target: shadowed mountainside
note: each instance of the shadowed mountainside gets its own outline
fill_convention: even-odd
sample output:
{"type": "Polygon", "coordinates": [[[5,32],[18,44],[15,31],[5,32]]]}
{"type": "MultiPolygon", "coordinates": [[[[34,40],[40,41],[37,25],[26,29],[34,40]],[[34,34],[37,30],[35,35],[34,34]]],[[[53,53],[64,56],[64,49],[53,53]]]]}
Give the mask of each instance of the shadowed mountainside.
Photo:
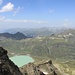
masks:
{"type": "Polygon", "coordinates": [[[22,33],[18,32],[14,34],[6,33],[0,33],[0,37],[10,38],[15,40],[19,40],[29,38],[22,33]]]}

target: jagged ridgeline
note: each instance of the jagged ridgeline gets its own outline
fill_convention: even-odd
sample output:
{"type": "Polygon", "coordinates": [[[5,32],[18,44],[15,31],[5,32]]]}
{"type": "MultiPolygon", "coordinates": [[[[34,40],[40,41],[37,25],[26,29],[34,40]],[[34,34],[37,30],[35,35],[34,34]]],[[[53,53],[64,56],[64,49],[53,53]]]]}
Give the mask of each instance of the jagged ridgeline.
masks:
{"type": "Polygon", "coordinates": [[[37,67],[34,63],[30,63],[20,68],[20,70],[19,70],[19,68],[17,67],[17,65],[14,64],[13,62],[9,59],[9,57],[7,56],[7,51],[1,47],[0,47],[0,75],[61,75],[57,68],[54,67],[51,60],[44,63],[38,65],[37,67]],[[20,71],[20,70],[22,70],[20,71]]]}

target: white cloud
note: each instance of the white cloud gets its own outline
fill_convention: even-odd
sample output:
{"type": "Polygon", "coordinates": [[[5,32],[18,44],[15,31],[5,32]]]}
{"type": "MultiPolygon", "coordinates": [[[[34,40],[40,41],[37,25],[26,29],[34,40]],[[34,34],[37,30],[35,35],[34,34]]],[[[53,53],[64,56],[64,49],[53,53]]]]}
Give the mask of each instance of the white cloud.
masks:
{"type": "Polygon", "coordinates": [[[19,22],[30,23],[47,23],[49,21],[44,21],[32,20],[15,20],[9,19],[5,19],[4,22],[19,22]]]}
{"type": "Polygon", "coordinates": [[[3,2],[3,0],[0,0],[0,6],[3,2]]]}
{"type": "Polygon", "coordinates": [[[18,8],[14,9],[14,13],[13,16],[14,16],[23,9],[23,7],[22,9],[19,5],[18,8]]]}
{"type": "Polygon", "coordinates": [[[64,24],[64,26],[68,26],[69,24],[69,20],[67,19],[65,19],[64,24]]]}
{"type": "Polygon", "coordinates": [[[7,19],[4,18],[4,19],[0,21],[0,26],[1,24],[0,28],[6,28],[4,29],[9,28],[21,28],[28,27],[26,28],[30,27],[28,28],[39,27],[45,27],[48,23],[48,21],[43,21],[39,20],[41,21],[37,20],[19,20],[7,19]]]}
{"type": "Polygon", "coordinates": [[[66,19],[65,18],[65,22],[68,22],[70,20],[66,19]]]}
{"type": "Polygon", "coordinates": [[[70,27],[72,25],[72,21],[68,19],[65,19],[64,22],[64,26],[66,27],[70,27]]]}
{"type": "Polygon", "coordinates": [[[4,16],[0,16],[0,21],[4,21],[5,17],[4,16]]]}
{"type": "Polygon", "coordinates": [[[4,5],[0,11],[1,12],[9,12],[14,10],[14,5],[13,4],[9,2],[9,4],[8,2],[5,6],[4,5]]]}
{"type": "Polygon", "coordinates": [[[54,9],[49,9],[49,13],[51,13],[55,11],[54,9]]]}
{"type": "MultiPolygon", "coordinates": [[[[14,4],[13,4],[10,2],[5,5],[0,9],[0,13],[5,12],[13,12],[13,16],[14,16],[24,8],[22,6],[22,9],[19,5],[16,9],[14,6],[14,4]]],[[[0,0],[1,1],[3,0],[0,0]]]]}

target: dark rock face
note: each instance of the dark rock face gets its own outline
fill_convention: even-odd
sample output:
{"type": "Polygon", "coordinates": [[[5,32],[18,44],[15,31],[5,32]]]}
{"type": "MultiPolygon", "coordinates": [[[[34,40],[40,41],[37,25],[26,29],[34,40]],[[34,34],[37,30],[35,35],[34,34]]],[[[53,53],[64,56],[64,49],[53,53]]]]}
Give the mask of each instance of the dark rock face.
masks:
{"type": "Polygon", "coordinates": [[[9,59],[7,55],[7,51],[1,47],[0,48],[0,75],[22,75],[22,74],[17,66],[9,59]]]}
{"type": "Polygon", "coordinates": [[[57,68],[53,66],[52,61],[50,60],[44,63],[40,64],[37,66],[32,63],[30,63],[22,67],[21,70],[23,74],[24,75],[61,75],[57,68]]]}
{"type": "Polygon", "coordinates": [[[14,34],[12,38],[17,40],[26,39],[27,37],[22,33],[18,32],[14,34]]]}

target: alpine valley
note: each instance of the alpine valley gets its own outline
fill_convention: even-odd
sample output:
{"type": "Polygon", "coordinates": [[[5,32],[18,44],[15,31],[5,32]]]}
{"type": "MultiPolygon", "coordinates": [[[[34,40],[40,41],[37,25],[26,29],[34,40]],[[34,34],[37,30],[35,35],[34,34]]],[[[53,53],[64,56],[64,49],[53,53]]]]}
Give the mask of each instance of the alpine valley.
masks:
{"type": "MultiPolygon", "coordinates": [[[[0,47],[1,45],[0,52],[0,64],[1,66],[3,62],[5,65],[3,66],[7,65],[4,70],[3,73],[6,72],[6,73],[8,72],[9,73],[6,75],[75,75],[75,29],[67,28],[41,28],[37,29],[11,29],[7,30],[3,33],[0,33],[0,47]],[[24,65],[23,66],[18,68],[14,63],[11,62],[14,62],[9,59],[10,58],[14,56],[16,55],[20,56],[21,55],[25,55],[29,56],[33,58],[34,62],[29,63],[24,65]],[[8,56],[6,51],[6,50],[8,51],[8,56]],[[1,60],[4,59],[5,61],[5,62],[1,60]],[[15,70],[13,69],[14,67],[15,69],[15,70]],[[5,69],[8,69],[8,71],[7,70],[5,69]],[[15,71],[16,69],[16,73],[15,71]]],[[[2,69],[0,68],[2,70],[4,68],[2,65],[2,69]]],[[[0,73],[1,75],[5,75],[6,74],[2,74],[0,73]]]]}

